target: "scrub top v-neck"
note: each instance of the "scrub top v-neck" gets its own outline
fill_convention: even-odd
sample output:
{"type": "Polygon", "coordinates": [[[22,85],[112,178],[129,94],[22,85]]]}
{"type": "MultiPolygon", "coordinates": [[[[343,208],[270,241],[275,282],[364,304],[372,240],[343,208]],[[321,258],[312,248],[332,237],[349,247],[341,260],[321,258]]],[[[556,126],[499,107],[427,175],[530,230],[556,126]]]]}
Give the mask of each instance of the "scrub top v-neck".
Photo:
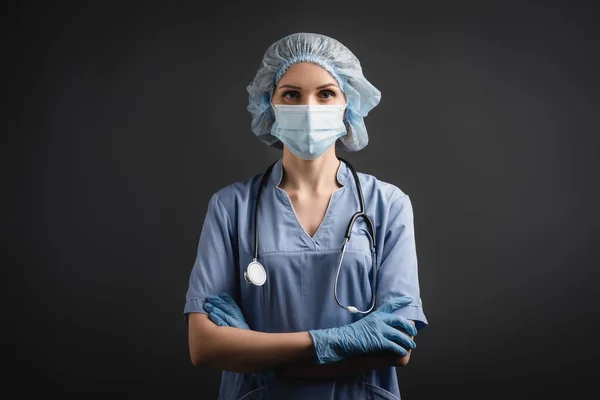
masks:
{"type": "MultiPolygon", "coordinates": [[[[347,225],[351,217],[360,207],[352,174],[345,163],[341,163],[336,176],[341,187],[333,193],[322,221],[312,238],[302,227],[287,193],[279,187],[282,177],[282,162],[278,159],[266,183],[261,197],[258,221],[259,241],[258,258],[265,268],[267,279],[264,285],[256,286],[246,282],[242,276],[254,253],[254,204],[262,173],[223,188],[211,197],[198,244],[197,256],[191,272],[183,315],[193,312],[207,314],[203,309],[204,299],[211,294],[227,293],[236,294],[246,321],[252,330],[271,333],[294,332],[328,328],[348,324],[363,317],[359,314],[352,314],[337,305],[333,295],[333,286],[338,259],[347,225]]],[[[376,307],[392,297],[411,295],[413,302],[395,313],[414,321],[419,330],[427,325],[420,296],[412,207],[409,197],[397,187],[366,174],[358,173],[364,196],[366,210],[376,227],[378,273],[376,307]]],[[[305,382],[300,385],[292,381],[275,378],[267,380],[256,375],[222,372],[220,399],[267,399],[284,397],[288,399],[351,399],[355,398],[398,399],[400,395],[394,366],[366,372],[357,380],[305,382]]],[[[351,304],[360,309],[368,309],[371,301],[371,256],[365,223],[359,219],[354,227],[351,239],[347,246],[338,282],[338,296],[342,304],[351,304]]]]}
{"type": "MultiPolygon", "coordinates": [[[[341,174],[338,168],[337,181],[342,186],[332,192],[322,219],[313,235],[311,236],[303,225],[299,218],[292,201],[287,192],[279,186],[281,178],[278,178],[279,182],[274,186],[279,196],[284,203],[283,206],[288,210],[289,210],[295,219],[299,229],[313,242],[317,240],[316,236],[320,234],[321,228],[327,221],[332,211],[331,210],[335,205],[339,196],[339,192],[346,187],[340,182],[341,174]]],[[[278,169],[280,169],[282,165],[278,165],[278,169]]],[[[282,172],[278,171],[276,172],[279,174],[282,172]]],[[[340,161],[340,169],[342,163],[340,161]]]]}

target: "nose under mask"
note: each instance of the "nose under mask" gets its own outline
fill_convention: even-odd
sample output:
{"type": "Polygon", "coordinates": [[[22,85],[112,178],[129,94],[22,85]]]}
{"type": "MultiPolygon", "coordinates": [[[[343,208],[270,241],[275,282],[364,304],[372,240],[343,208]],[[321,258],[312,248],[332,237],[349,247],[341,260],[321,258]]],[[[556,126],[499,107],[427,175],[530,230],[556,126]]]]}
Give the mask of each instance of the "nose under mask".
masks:
{"type": "Polygon", "coordinates": [[[271,134],[276,137],[298,157],[308,160],[316,159],[325,153],[335,142],[338,138],[347,134],[345,125],[343,121],[345,105],[273,105],[276,120],[271,130],[271,134]]]}

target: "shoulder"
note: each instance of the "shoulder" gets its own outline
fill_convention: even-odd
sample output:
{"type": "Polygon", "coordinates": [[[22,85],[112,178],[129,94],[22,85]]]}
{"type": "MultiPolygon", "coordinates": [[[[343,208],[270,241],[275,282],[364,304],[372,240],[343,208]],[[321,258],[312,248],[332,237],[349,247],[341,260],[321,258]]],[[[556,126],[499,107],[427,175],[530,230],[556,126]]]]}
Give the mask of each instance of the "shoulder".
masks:
{"type": "MultiPolygon", "coordinates": [[[[414,219],[414,212],[412,203],[409,196],[405,191],[395,184],[379,179],[375,176],[367,173],[358,173],[359,178],[363,190],[365,203],[370,215],[379,227],[379,229],[395,229],[401,226],[412,226],[414,219]]],[[[404,230],[398,230],[399,233],[404,230]]]]}
{"type": "Polygon", "coordinates": [[[407,193],[398,186],[390,182],[384,181],[371,174],[362,172],[357,172],[361,186],[365,196],[369,196],[370,201],[376,201],[380,203],[392,205],[398,203],[409,201],[409,197],[407,193]]]}
{"type": "Polygon", "coordinates": [[[232,214],[241,205],[246,204],[254,197],[253,195],[256,191],[263,172],[261,172],[253,175],[246,179],[234,182],[222,187],[212,194],[210,202],[220,207],[224,207],[228,214],[232,214]]]}

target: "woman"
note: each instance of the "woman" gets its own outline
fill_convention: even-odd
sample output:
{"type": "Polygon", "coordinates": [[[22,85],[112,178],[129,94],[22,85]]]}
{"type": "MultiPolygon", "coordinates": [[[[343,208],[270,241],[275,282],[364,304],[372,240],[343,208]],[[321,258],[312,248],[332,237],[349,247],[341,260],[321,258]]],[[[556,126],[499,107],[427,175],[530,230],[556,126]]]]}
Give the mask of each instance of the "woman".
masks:
{"type": "Polygon", "coordinates": [[[190,278],[184,311],[188,325],[190,353],[194,366],[209,365],[223,370],[219,399],[368,399],[396,399],[400,397],[395,366],[405,366],[415,345],[412,337],[427,324],[420,299],[412,207],[408,196],[397,187],[366,174],[356,174],[349,164],[337,158],[336,150],[357,151],[367,146],[368,138],[363,118],[380,101],[380,92],[364,78],[359,61],[345,46],[333,39],[319,34],[297,33],[283,38],[268,47],[254,81],[248,87],[253,132],[265,143],[282,149],[282,156],[269,171],[223,188],[212,196],[199,241],[197,257],[190,278]],[[362,203],[369,218],[357,218],[346,241],[347,225],[362,203]]]}

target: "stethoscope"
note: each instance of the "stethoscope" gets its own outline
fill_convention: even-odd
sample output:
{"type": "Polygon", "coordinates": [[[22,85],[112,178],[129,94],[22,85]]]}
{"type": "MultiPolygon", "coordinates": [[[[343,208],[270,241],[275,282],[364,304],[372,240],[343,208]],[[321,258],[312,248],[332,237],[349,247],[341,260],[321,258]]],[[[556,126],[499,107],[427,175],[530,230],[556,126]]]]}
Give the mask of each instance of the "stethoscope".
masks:
{"type": "MultiPolygon", "coordinates": [[[[376,243],[375,228],[372,221],[365,212],[364,198],[358,176],[349,162],[341,158],[338,159],[344,162],[350,170],[353,176],[356,185],[360,206],[360,211],[356,212],[351,218],[346,229],[344,241],[341,250],[334,283],[334,296],[338,305],[352,313],[358,313],[367,314],[375,308],[377,280],[376,243]],[[373,285],[371,306],[368,310],[362,311],[353,306],[344,306],[339,300],[337,294],[337,288],[340,271],[347,244],[350,240],[351,235],[354,224],[358,218],[363,218],[366,222],[369,230],[368,234],[371,246],[372,274],[373,285]]],[[[259,185],[256,200],[254,214],[254,257],[247,267],[244,277],[246,281],[257,286],[261,286],[265,283],[267,278],[265,268],[258,260],[258,243],[259,239],[258,226],[258,214],[260,198],[267,179],[277,161],[269,166],[263,175],[259,185]]]]}

